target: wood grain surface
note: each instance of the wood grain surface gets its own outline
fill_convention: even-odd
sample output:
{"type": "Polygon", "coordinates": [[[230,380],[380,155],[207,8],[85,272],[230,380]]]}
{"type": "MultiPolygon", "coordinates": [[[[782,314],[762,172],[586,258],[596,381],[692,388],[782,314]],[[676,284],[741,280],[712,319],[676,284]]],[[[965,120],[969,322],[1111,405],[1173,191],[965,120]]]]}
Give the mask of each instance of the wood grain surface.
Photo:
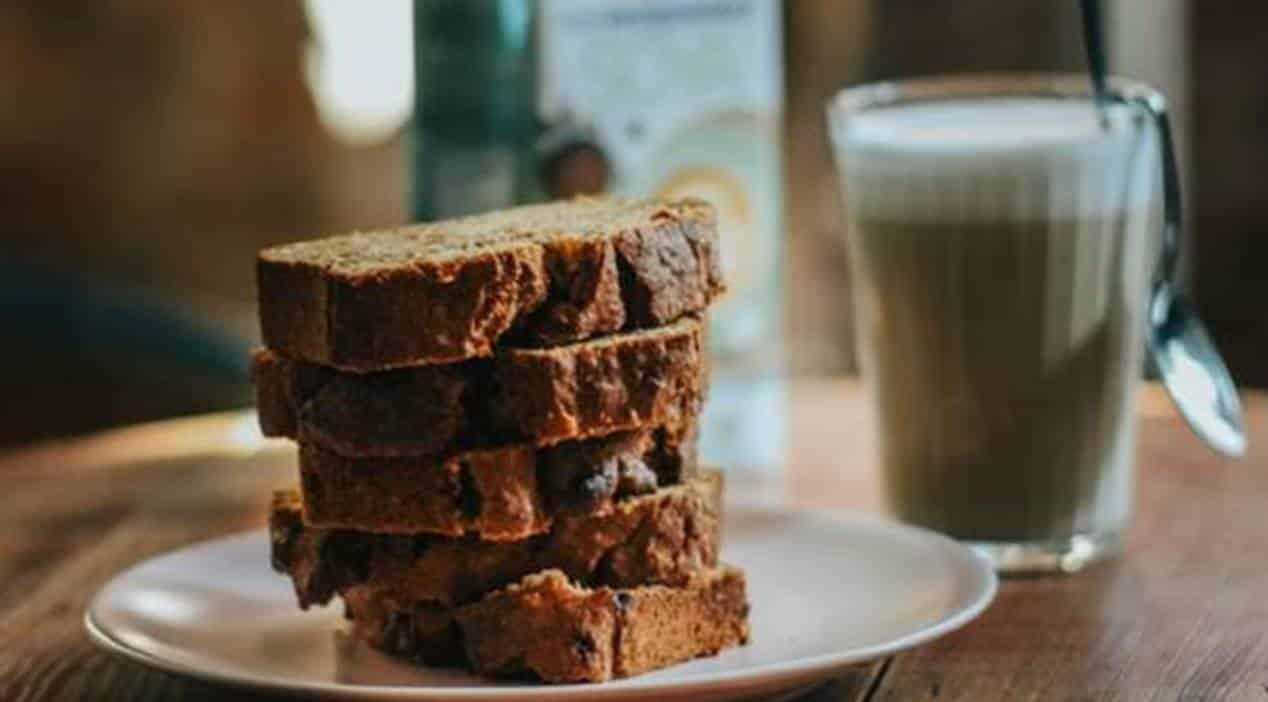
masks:
{"type": "MultiPolygon", "coordinates": [[[[977,622],[928,646],[859,669],[806,697],[814,702],[874,700],[1268,700],[1268,450],[1268,396],[1246,397],[1252,441],[1249,457],[1236,463],[1215,458],[1192,437],[1155,387],[1142,393],[1138,509],[1125,556],[1077,575],[1005,580],[996,603],[977,622]]],[[[263,525],[268,491],[294,481],[291,450],[271,445],[261,449],[248,415],[217,415],[130,428],[84,439],[34,447],[0,456],[0,610],[0,700],[255,699],[257,695],[154,671],[96,649],[83,632],[82,615],[90,596],[117,571],[155,554],[194,541],[263,525]]],[[[847,511],[873,511],[881,508],[873,475],[871,427],[859,386],[847,381],[804,381],[793,386],[793,453],[786,486],[732,484],[733,499],[751,499],[759,489],[803,505],[847,511]]]]}

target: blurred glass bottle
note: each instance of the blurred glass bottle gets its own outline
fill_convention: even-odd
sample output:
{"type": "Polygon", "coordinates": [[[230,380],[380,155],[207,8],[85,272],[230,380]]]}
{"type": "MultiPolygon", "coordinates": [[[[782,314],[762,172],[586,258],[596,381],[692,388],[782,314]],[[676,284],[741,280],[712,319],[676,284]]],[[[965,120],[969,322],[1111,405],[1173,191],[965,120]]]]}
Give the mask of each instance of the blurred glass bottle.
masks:
{"type": "Polygon", "coordinates": [[[415,98],[411,148],[412,215],[421,221],[497,209],[536,199],[533,146],[538,130],[536,115],[534,0],[415,0],[413,15],[414,30],[415,98]]]}
{"type": "Polygon", "coordinates": [[[785,431],[780,266],[782,246],[780,148],[782,109],[781,10],[772,0],[415,0],[418,107],[415,119],[415,216],[429,218],[500,207],[516,202],[607,190],[632,196],[701,196],[717,206],[729,292],[711,311],[712,384],[702,432],[703,458],[738,471],[775,471],[783,464],[785,431]]]}

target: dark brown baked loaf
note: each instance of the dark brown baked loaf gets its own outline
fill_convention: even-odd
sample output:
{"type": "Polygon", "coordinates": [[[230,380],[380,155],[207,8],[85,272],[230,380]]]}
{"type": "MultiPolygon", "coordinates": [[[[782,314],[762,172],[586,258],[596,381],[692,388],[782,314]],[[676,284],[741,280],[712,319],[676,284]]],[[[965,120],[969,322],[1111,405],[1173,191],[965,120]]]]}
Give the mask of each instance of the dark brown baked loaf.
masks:
{"type": "Polygon", "coordinates": [[[369,585],[351,589],[344,598],[355,636],[389,653],[433,665],[464,663],[481,673],[500,676],[517,676],[528,673],[550,683],[595,682],[639,674],[746,643],[749,635],[745,578],[740,570],[726,566],[697,572],[677,587],[658,585],[617,589],[606,587],[591,589],[574,582],[557,569],[538,573],[469,605],[454,609],[427,604],[416,606],[404,605],[369,585]]]}
{"type": "Polygon", "coordinates": [[[531,346],[550,346],[621,330],[659,326],[704,308],[722,289],[715,212],[701,200],[629,200],[601,198],[525,206],[499,212],[384,231],[356,233],[264,249],[257,259],[260,319],[265,345],[290,357],[359,372],[455,361],[489,355],[495,346],[513,338],[531,346]]]}
{"type": "Polygon", "coordinates": [[[706,386],[702,322],[689,316],[663,327],[609,336],[550,349],[499,348],[494,358],[368,374],[345,373],[287,358],[268,349],[255,352],[253,362],[261,427],[265,435],[290,437],[332,453],[349,456],[390,456],[421,455],[530,441],[540,446],[662,424],[682,424],[698,413],[706,386]]]}
{"type": "Polygon", "coordinates": [[[303,524],[301,499],[295,490],[275,493],[270,522],[273,568],[292,577],[300,607],[327,602],[334,595],[358,584],[369,584],[404,601],[453,605],[469,602],[533,572],[554,567],[584,582],[617,587],[656,583],[680,583],[693,571],[716,564],[722,477],[714,470],[692,481],[614,503],[586,515],[560,515],[549,533],[514,542],[481,541],[470,537],[394,536],[312,528],[303,524]]]}
{"type": "Polygon", "coordinates": [[[472,534],[489,541],[516,540],[547,531],[558,513],[580,514],[600,510],[613,500],[654,492],[659,486],[676,484],[696,474],[695,428],[689,425],[615,434],[595,439],[562,443],[545,449],[526,444],[454,453],[438,457],[348,458],[307,445],[300,445],[299,457],[305,521],[309,526],[395,534],[429,533],[452,536],[472,534]]]}

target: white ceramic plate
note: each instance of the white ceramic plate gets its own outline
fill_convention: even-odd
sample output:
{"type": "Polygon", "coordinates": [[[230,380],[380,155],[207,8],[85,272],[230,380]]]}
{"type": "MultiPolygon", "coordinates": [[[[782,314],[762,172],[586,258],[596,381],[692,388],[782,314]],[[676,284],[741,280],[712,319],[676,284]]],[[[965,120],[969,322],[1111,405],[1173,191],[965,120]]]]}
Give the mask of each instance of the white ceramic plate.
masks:
{"type": "Polygon", "coordinates": [[[299,612],[288,580],[269,569],[267,534],[256,532],[200,543],[147,561],[115,577],[94,598],[84,620],[97,644],[151,666],[210,680],[283,692],[336,695],[344,699],[440,700],[718,700],[792,690],[832,676],[848,665],[881,657],[934,639],[970,621],[987,606],[996,591],[996,576],[982,559],[950,539],[922,530],[881,521],[841,520],[778,508],[729,508],[725,525],[724,559],[746,568],[751,609],[751,643],[743,648],[625,680],[596,685],[550,686],[487,680],[455,671],[410,667],[359,644],[340,633],[341,606],[299,612]]]}

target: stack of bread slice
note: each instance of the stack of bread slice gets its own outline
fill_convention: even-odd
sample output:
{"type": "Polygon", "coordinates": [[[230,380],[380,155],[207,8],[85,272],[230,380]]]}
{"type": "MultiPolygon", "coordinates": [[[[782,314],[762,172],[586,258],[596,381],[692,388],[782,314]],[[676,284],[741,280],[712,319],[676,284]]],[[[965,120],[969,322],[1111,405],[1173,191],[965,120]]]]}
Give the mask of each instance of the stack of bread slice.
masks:
{"type": "Polygon", "coordinates": [[[644,672],[746,642],[748,609],[743,573],[718,562],[722,476],[697,464],[695,429],[708,381],[702,315],[722,289],[715,214],[704,201],[580,199],[386,231],[357,233],[265,249],[258,258],[259,303],[264,343],[252,360],[263,432],[299,443],[299,488],[275,494],[271,514],[273,567],[291,577],[301,608],[342,598],[351,631],[374,647],[429,665],[463,665],[490,675],[532,675],[549,682],[597,681],[644,672]]]}

